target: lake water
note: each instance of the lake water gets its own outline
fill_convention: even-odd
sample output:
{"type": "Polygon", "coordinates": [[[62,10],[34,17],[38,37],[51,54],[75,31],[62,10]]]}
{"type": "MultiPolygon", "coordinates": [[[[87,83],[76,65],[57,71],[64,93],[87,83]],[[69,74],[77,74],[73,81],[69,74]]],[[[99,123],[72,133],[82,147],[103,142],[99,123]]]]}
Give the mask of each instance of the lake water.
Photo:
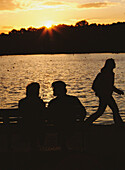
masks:
{"type": "MultiPolygon", "coordinates": [[[[115,59],[116,63],[116,69],[114,70],[115,74],[115,86],[125,91],[125,54],[71,54],[49,55],[44,55],[23,55],[17,56],[19,55],[9,56],[0,56],[0,108],[18,108],[18,102],[21,98],[25,97],[25,91],[27,84],[35,81],[36,82],[40,83],[40,96],[45,102],[49,102],[53,98],[53,94],[51,86],[52,82],[56,80],[62,80],[67,84],[68,94],[77,96],[86,108],[87,112],[87,116],[88,116],[96,111],[98,106],[98,99],[95,95],[91,88],[93,80],[104,64],[106,59],[111,57],[115,59]]],[[[119,107],[121,115],[125,122],[125,95],[121,96],[117,94],[113,94],[114,97],[119,107]]],[[[107,106],[105,113],[95,123],[101,123],[105,124],[112,123],[112,115],[110,110],[107,106]]]]}

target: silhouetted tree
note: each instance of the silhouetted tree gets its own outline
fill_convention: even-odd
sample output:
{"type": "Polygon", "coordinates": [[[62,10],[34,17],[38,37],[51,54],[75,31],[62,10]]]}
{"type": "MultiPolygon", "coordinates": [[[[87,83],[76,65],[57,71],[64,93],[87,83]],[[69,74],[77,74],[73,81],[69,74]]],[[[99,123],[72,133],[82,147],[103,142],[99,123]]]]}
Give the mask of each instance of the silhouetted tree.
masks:
{"type": "Polygon", "coordinates": [[[75,25],[75,27],[79,27],[88,26],[88,22],[85,20],[84,20],[77,22],[75,25]]]}
{"type": "Polygon", "coordinates": [[[45,53],[79,53],[100,52],[125,52],[124,43],[123,44],[125,37],[125,22],[121,22],[110,24],[104,25],[93,23],[94,24],[90,24],[85,20],[83,20],[76,23],[75,26],[71,26],[63,24],[60,24],[56,26],[54,26],[50,29],[45,28],[47,27],[42,27],[38,29],[31,27],[26,30],[24,27],[19,30],[14,29],[7,34],[0,34],[0,55],[13,54],[24,54],[45,53]]]}

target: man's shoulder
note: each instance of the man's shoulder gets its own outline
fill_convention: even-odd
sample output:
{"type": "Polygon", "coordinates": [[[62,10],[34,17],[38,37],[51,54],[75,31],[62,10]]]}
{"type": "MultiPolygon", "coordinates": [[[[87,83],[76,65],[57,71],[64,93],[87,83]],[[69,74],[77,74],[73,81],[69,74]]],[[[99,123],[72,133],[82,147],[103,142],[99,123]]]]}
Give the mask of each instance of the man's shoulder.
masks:
{"type": "Polygon", "coordinates": [[[57,97],[53,99],[49,102],[49,105],[56,104],[63,103],[67,102],[65,103],[71,102],[69,103],[74,102],[78,102],[79,100],[76,96],[68,95],[67,95],[61,99],[57,97]]]}
{"type": "Polygon", "coordinates": [[[67,95],[67,100],[74,102],[78,102],[79,101],[78,97],[70,95],[67,95]]]}
{"type": "Polygon", "coordinates": [[[20,98],[19,103],[23,103],[27,101],[27,98],[26,97],[21,99],[20,98]]]}

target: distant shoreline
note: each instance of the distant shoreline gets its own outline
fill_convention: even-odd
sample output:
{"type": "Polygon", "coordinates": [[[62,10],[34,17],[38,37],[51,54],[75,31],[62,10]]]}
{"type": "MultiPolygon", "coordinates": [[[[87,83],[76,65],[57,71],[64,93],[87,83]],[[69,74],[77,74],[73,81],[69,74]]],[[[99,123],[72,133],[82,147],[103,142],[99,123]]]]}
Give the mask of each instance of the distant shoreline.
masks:
{"type": "Polygon", "coordinates": [[[10,53],[4,54],[0,54],[0,56],[6,56],[11,55],[9,56],[14,55],[41,55],[39,54],[44,55],[50,55],[65,54],[74,54],[72,55],[77,54],[93,54],[100,53],[101,54],[108,53],[112,54],[110,53],[115,54],[124,54],[125,52],[125,51],[120,52],[118,51],[119,52],[111,51],[103,51],[101,52],[64,52],[50,53],[46,52],[42,53],[12,53],[8,54],[10,53]]]}
{"type": "Polygon", "coordinates": [[[120,22],[109,25],[100,25],[92,24],[88,25],[85,21],[81,21],[76,24],[76,26],[59,25],[54,27],[51,31],[51,33],[43,27],[39,29],[31,28],[27,30],[22,28],[21,30],[17,30],[13,29],[9,34],[0,34],[0,55],[21,55],[44,54],[79,54],[102,53],[125,53],[124,41],[125,33],[125,22],[121,23],[120,22]]]}

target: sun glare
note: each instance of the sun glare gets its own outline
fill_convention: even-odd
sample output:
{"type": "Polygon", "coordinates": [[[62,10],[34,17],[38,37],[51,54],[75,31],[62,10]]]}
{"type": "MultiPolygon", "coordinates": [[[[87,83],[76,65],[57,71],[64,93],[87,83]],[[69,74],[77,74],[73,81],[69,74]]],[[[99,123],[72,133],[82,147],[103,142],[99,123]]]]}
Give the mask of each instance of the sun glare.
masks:
{"type": "Polygon", "coordinates": [[[47,28],[51,28],[53,24],[53,22],[52,21],[48,21],[43,25],[47,28]]]}

